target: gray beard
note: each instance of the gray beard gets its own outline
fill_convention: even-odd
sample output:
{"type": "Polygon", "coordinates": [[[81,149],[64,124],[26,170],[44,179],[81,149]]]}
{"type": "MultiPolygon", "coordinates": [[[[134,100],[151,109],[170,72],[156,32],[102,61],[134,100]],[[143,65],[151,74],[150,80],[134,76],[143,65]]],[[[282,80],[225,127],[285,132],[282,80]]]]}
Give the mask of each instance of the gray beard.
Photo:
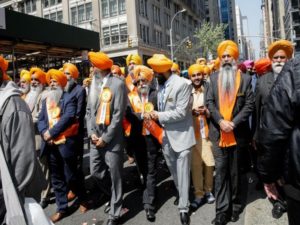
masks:
{"type": "Polygon", "coordinates": [[[25,88],[20,87],[20,91],[21,90],[23,94],[27,94],[30,90],[30,85],[26,85],[25,88]]]}
{"type": "Polygon", "coordinates": [[[95,109],[98,101],[101,90],[101,86],[103,79],[103,77],[101,76],[93,76],[93,78],[90,86],[89,93],[89,101],[90,103],[92,108],[95,109]]]}
{"type": "Polygon", "coordinates": [[[52,89],[48,91],[47,90],[46,96],[47,100],[53,102],[57,105],[59,105],[59,102],[63,94],[63,89],[60,87],[55,88],[57,89],[52,89]]]}
{"type": "Polygon", "coordinates": [[[74,79],[70,79],[69,81],[68,79],[67,85],[66,83],[65,90],[66,92],[70,92],[71,86],[72,88],[75,83],[75,80],[74,79]]]}
{"type": "Polygon", "coordinates": [[[273,71],[275,74],[279,74],[282,70],[283,67],[285,63],[281,62],[274,62],[276,63],[272,63],[272,67],[273,71]]]}
{"type": "Polygon", "coordinates": [[[235,86],[235,82],[237,70],[237,68],[235,64],[234,63],[232,67],[230,66],[221,67],[220,70],[219,77],[221,84],[221,95],[222,97],[229,96],[229,100],[232,101],[233,101],[234,97],[235,86]]]}
{"type": "Polygon", "coordinates": [[[143,87],[138,88],[139,93],[143,95],[147,95],[149,93],[149,89],[150,89],[149,85],[143,85],[143,87]]]}
{"type": "Polygon", "coordinates": [[[42,86],[39,86],[35,87],[31,87],[29,92],[28,93],[25,98],[25,101],[28,105],[31,111],[33,111],[34,108],[37,102],[37,100],[39,96],[43,89],[43,87],[42,86]]]}

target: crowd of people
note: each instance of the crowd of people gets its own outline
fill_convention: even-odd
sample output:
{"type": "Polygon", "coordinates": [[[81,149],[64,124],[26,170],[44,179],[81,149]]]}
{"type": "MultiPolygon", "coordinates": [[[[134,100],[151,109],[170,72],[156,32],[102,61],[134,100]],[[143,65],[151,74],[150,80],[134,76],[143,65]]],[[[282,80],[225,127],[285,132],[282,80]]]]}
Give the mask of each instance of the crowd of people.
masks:
{"type": "MultiPolygon", "coordinates": [[[[273,217],[278,218],[287,210],[290,224],[300,224],[300,161],[298,144],[300,144],[300,59],[293,59],[293,45],[287,40],[276,41],[269,46],[268,57],[254,61],[248,60],[239,63],[238,45],[234,42],[227,40],[220,43],[217,50],[217,59],[208,61],[204,58],[200,58],[188,68],[189,79],[181,77],[179,66],[163,54],[155,54],[147,60],[147,66],[143,65],[140,56],[136,54],[129,54],[126,60],[128,75],[103,52],[89,52],[88,56],[91,66],[91,75],[84,80],[81,86],[78,81],[79,73],[77,66],[68,62],[59,69],[50,69],[46,72],[37,67],[21,71],[18,85],[11,81],[6,73],[9,63],[0,55],[0,125],[1,147],[21,203],[28,196],[34,196],[44,209],[49,203],[50,191],[54,191],[57,209],[50,219],[54,224],[69,215],[68,203],[76,198],[79,203],[79,209],[83,214],[91,208],[91,202],[87,196],[82,168],[84,148],[85,128],[90,142],[89,151],[91,178],[99,191],[110,197],[107,225],[117,225],[121,216],[123,195],[122,182],[123,156],[125,150],[130,163],[135,162],[140,173],[143,190],[142,199],[147,221],[155,222],[156,214],[155,200],[156,194],[157,159],[161,149],[178,194],[174,204],[178,206],[180,223],[184,225],[190,225],[190,212],[197,209],[206,203],[210,204],[215,202],[215,218],[212,224],[221,225],[238,221],[243,208],[241,197],[241,173],[247,171],[247,165],[251,165],[273,206],[273,217]],[[189,191],[192,186],[195,197],[189,202],[189,191]]],[[[1,173],[0,186],[0,223],[5,225],[12,215],[13,203],[9,202],[9,193],[5,183],[7,174],[1,173]]]]}

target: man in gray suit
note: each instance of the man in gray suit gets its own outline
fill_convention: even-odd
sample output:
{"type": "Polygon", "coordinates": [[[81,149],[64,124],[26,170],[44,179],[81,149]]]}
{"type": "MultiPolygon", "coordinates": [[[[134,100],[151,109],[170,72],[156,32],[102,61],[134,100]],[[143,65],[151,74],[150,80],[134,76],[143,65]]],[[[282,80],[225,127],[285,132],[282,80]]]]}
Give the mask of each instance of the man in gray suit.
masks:
{"type": "Polygon", "coordinates": [[[239,218],[239,213],[241,212],[240,191],[239,155],[242,149],[248,146],[251,139],[248,119],[254,107],[254,102],[253,93],[251,89],[251,78],[248,74],[243,74],[237,69],[238,47],[234,42],[229,40],[220,43],[218,47],[218,55],[221,61],[221,67],[219,73],[216,73],[211,76],[210,83],[207,95],[207,106],[211,114],[211,120],[209,128],[209,137],[213,144],[213,152],[215,159],[215,167],[216,171],[215,182],[216,212],[215,225],[225,225],[229,221],[236,222],[239,218]]]}
{"type": "Polygon", "coordinates": [[[189,191],[190,177],[191,149],[196,143],[194,133],[192,114],[192,105],[191,96],[192,86],[187,83],[184,79],[171,72],[172,61],[165,56],[160,54],[155,54],[147,61],[151,68],[155,71],[160,87],[158,95],[158,106],[159,112],[155,111],[149,114],[144,115],[145,119],[152,119],[160,122],[164,129],[164,134],[162,146],[164,155],[169,169],[172,175],[175,184],[179,193],[179,202],[178,206],[180,213],[181,224],[186,225],[190,224],[189,212],[189,191]]]}
{"type": "Polygon", "coordinates": [[[111,181],[111,198],[109,216],[107,223],[107,225],[117,225],[121,210],[122,204],[122,177],[121,177],[123,161],[123,136],[122,121],[125,109],[126,98],[126,94],[124,82],[110,73],[110,69],[113,63],[113,61],[105,54],[101,52],[89,52],[88,57],[94,68],[94,74],[89,95],[86,114],[87,120],[88,133],[92,143],[90,151],[90,169],[92,177],[96,180],[98,185],[105,189],[107,193],[110,193],[110,189],[108,184],[104,182],[105,177],[109,170],[111,181]]]}

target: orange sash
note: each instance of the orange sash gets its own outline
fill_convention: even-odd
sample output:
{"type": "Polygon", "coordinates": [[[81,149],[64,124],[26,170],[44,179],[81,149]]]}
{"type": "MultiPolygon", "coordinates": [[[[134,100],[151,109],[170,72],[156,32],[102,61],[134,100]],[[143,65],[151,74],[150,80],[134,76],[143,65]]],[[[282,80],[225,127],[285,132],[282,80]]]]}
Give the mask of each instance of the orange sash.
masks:
{"type": "Polygon", "coordinates": [[[129,73],[125,79],[125,83],[127,87],[130,92],[137,89],[136,88],[135,86],[134,86],[132,77],[129,73]]]}
{"type": "Polygon", "coordinates": [[[208,138],[208,134],[209,130],[206,117],[204,115],[200,115],[196,118],[195,129],[195,135],[196,139],[203,138],[201,139],[206,139],[208,138]]]}
{"type": "MultiPolygon", "coordinates": [[[[60,115],[61,111],[59,107],[55,104],[57,103],[51,102],[48,98],[47,100],[47,105],[46,103],[47,108],[47,112],[49,124],[49,128],[52,128],[60,119],[60,115]]],[[[56,138],[54,140],[54,144],[58,145],[63,144],[65,144],[67,136],[68,137],[69,137],[77,135],[79,126],[79,123],[77,122],[73,124],[64,131],[56,138]]]]}
{"type": "MultiPolygon", "coordinates": [[[[134,112],[139,113],[148,112],[152,112],[149,110],[153,110],[153,107],[149,107],[151,103],[147,103],[143,104],[137,92],[138,91],[131,91],[128,95],[130,103],[134,111],[134,112]]],[[[162,144],[163,132],[163,130],[155,121],[151,120],[144,120],[143,123],[143,129],[142,134],[145,135],[146,135],[146,128],[150,133],[150,134],[156,138],[160,144],[162,144]]]]}
{"type": "MultiPolygon", "coordinates": [[[[219,101],[220,113],[223,117],[225,120],[230,121],[232,120],[232,114],[234,106],[236,101],[236,97],[240,86],[241,76],[240,71],[238,70],[235,81],[234,99],[230,103],[230,99],[228,95],[222,96],[221,95],[221,83],[220,78],[218,82],[219,101]]],[[[221,147],[228,147],[236,145],[236,141],[233,130],[232,132],[227,133],[221,130],[221,133],[219,145],[221,147]]]]}
{"type": "Polygon", "coordinates": [[[125,135],[126,137],[130,136],[131,128],[131,124],[125,117],[122,121],[122,126],[124,130],[125,135]]]}
{"type": "Polygon", "coordinates": [[[112,98],[112,94],[111,90],[107,87],[104,87],[101,93],[100,98],[100,105],[97,111],[96,120],[96,124],[101,125],[99,124],[103,124],[107,126],[110,124],[110,103],[112,98]]]}

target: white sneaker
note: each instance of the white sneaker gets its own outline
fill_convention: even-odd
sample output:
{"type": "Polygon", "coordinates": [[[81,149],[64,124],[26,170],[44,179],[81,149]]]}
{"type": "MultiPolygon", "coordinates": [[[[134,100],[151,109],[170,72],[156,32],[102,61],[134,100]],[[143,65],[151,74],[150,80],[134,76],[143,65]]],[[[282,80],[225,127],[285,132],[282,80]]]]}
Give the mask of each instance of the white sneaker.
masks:
{"type": "Polygon", "coordinates": [[[208,204],[211,204],[215,202],[215,198],[211,192],[207,193],[205,195],[206,200],[208,204]]]}

